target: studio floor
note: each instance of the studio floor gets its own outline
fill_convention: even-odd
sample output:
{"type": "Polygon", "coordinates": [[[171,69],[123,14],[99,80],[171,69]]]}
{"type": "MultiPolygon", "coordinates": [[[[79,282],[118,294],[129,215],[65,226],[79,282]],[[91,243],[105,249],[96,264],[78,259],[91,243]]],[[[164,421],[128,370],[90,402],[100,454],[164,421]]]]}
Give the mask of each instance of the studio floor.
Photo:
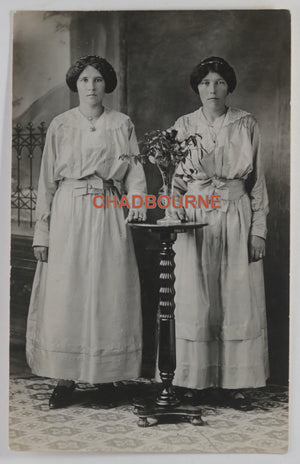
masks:
{"type": "Polygon", "coordinates": [[[26,365],[23,348],[11,347],[10,403],[9,445],[11,450],[30,451],[64,451],[130,453],[138,452],[157,453],[286,453],[288,445],[288,396],[286,387],[271,385],[265,388],[247,391],[255,408],[251,411],[241,411],[226,407],[213,407],[203,404],[203,426],[195,426],[187,422],[159,423],[153,427],[141,428],[137,426],[137,418],[133,413],[132,401],[134,397],[150,392],[158,386],[150,380],[140,379],[135,382],[118,383],[115,388],[117,394],[111,404],[102,404],[97,389],[92,385],[78,384],[71,404],[68,408],[56,410],[48,410],[48,400],[56,380],[33,376],[26,365]]]}

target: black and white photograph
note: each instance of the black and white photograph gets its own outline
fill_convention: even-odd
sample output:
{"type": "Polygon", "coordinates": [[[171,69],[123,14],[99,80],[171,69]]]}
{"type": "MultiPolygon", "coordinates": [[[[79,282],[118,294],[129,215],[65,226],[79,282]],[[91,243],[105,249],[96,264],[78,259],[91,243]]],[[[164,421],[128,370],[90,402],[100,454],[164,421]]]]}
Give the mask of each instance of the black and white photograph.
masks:
{"type": "Polygon", "coordinates": [[[291,36],[291,11],[283,8],[270,9],[66,10],[14,10],[12,23],[11,176],[9,359],[9,411],[8,444],[11,451],[115,453],[286,454],[289,448],[290,308],[291,36]]]}

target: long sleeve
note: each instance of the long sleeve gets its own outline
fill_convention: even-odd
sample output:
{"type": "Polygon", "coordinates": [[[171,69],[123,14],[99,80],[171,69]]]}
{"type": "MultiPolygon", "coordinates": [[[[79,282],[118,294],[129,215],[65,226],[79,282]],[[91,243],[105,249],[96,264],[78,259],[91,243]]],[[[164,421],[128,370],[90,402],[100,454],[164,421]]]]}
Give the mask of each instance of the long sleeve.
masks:
{"type": "MultiPolygon", "coordinates": [[[[135,160],[131,159],[124,180],[125,189],[130,199],[134,195],[139,195],[143,196],[147,193],[146,181],[144,171],[142,166],[140,162],[135,162],[135,160]]],[[[129,153],[135,155],[139,155],[139,149],[136,137],[135,130],[133,123],[129,119],[128,127],[129,153]]]]}
{"type": "Polygon", "coordinates": [[[264,174],[263,167],[263,163],[261,153],[261,146],[259,130],[256,122],[254,121],[252,132],[253,162],[253,170],[247,181],[247,189],[249,193],[251,205],[252,215],[250,234],[252,235],[256,235],[265,239],[267,234],[266,219],[269,210],[268,205],[268,198],[264,174]]]}
{"type": "Polygon", "coordinates": [[[51,123],[48,129],[42,158],[38,189],[36,211],[36,222],[33,242],[33,246],[49,246],[49,229],[51,209],[52,201],[58,184],[54,180],[54,168],[56,148],[55,143],[55,133],[53,123],[51,123]]]}

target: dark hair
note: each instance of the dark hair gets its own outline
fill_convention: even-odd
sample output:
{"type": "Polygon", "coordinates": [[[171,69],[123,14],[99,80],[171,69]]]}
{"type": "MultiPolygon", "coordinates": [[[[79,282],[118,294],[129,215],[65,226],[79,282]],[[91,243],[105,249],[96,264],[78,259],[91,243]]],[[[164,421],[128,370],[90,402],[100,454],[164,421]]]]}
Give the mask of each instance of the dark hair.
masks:
{"type": "Polygon", "coordinates": [[[236,76],[234,70],[223,58],[213,56],[204,59],[195,67],[191,74],[190,79],[190,84],[193,90],[199,95],[198,86],[199,84],[206,75],[210,72],[215,72],[221,75],[226,82],[228,86],[228,90],[231,94],[236,86],[236,76]]]}
{"type": "Polygon", "coordinates": [[[76,84],[79,77],[83,70],[88,66],[92,66],[101,73],[104,79],[105,83],[105,93],[111,93],[116,88],[117,82],[117,77],[114,69],[109,62],[105,59],[95,55],[88,55],[78,59],[75,64],[70,67],[66,75],[66,82],[68,86],[73,92],[77,92],[77,86],[76,84]]]}

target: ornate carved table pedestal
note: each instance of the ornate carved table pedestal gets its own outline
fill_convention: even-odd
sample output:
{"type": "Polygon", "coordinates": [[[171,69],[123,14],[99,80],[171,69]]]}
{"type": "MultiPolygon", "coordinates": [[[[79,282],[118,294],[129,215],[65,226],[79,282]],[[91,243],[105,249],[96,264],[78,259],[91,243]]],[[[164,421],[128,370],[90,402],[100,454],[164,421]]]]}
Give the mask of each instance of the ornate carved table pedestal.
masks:
{"type": "Polygon", "coordinates": [[[174,314],[175,306],[174,299],[175,293],[174,286],[175,278],[174,271],[175,267],[173,245],[177,237],[177,233],[183,233],[189,230],[201,228],[207,224],[196,223],[160,224],[136,223],[131,223],[130,226],[141,231],[146,230],[160,234],[160,273],[159,308],[160,312],[159,327],[159,345],[158,366],[162,383],[162,388],[160,394],[156,397],[142,398],[134,402],[134,412],[139,418],[138,425],[142,427],[152,425],[148,419],[153,418],[158,419],[163,417],[166,418],[174,416],[183,420],[188,420],[194,425],[202,425],[201,410],[199,406],[190,405],[188,398],[184,398],[181,402],[176,396],[172,383],[176,366],[176,358],[175,319],[174,314]]]}

